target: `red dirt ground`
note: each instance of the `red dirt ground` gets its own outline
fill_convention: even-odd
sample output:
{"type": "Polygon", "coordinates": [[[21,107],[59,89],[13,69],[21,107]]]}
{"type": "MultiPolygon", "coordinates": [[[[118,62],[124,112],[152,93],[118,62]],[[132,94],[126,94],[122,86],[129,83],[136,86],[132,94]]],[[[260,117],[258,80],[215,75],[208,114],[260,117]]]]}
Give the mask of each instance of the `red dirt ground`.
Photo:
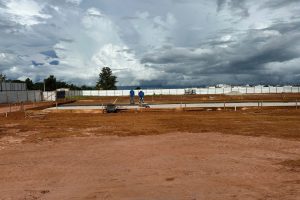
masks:
{"type": "Polygon", "coordinates": [[[299,166],[282,165],[282,161],[299,159],[300,146],[298,141],[260,137],[252,137],[228,135],[217,133],[172,133],[162,135],[127,137],[108,136],[96,137],[68,138],[52,141],[46,141],[34,144],[30,143],[12,146],[0,151],[1,160],[0,165],[0,195],[2,200],[15,199],[62,199],[66,200],[77,199],[88,200],[92,199],[139,200],[144,199],[163,200],[170,199],[175,200],[230,199],[276,199],[280,200],[284,199],[297,200],[300,195],[300,174],[299,166]]]}
{"type": "MultiPolygon", "coordinates": [[[[260,94],[252,95],[248,94],[242,95],[161,95],[145,96],[145,102],[150,104],[173,103],[190,103],[213,102],[236,102],[259,101],[265,101],[263,102],[272,101],[300,101],[300,93],[285,93],[283,94],[260,94]]],[[[117,99],[116,103],[121,104],[129,104],[129,97],[78,97],[77,100],[78,100],[75,104],[98,104],[96,105],[102,104],[113,103],[117,99]]],[[[138,101],[138,97],[135,98],[136,104],[138,101]]]]}
{"type": "Polygon", "coordinates": [[[74,200],[104,199],[145,200],[168,200],[247,199],[279,199],[298,200],[300,195],[300,110],[283,108],[279,109],[253,109],[242,111],[196,111],[182,112],[176,111],[108,114],[90,114],[50,113],[43,118],[25,119],[22,112],[9,114],[7,118],[0,115],[0,200],[32,200],[36,199],[45,200],[59,199],[74,200]]]}
{"type": "MultiPolygon", "coordinates": [[[[56,104],[56,102],[25,102],[27,103],[22,103],[4,104],[0,104],[0,114],[10,113],[13,112],[17,112],[27,110],[31,110],[42,109],[55,106],[56,104]]],[[[73,102],[74,101],[59,100],[61,101],[57,101],[57,103],[58,105],[69,102],[73,102]]]]}

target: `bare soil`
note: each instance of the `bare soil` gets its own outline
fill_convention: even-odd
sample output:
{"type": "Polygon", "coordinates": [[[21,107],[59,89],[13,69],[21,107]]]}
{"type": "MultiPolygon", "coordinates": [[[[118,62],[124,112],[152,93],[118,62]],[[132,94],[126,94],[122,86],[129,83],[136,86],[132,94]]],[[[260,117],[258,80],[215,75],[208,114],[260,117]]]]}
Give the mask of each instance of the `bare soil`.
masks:
{"type": "Polygon", "coordinates": [[[282,164],[286,160],[290,161],[298,159],[300,155],[300,146],[298,141],[260,137],[252,137],[229,135],[211,132],[209,133],[175,133],[159,135],[128,137],[107,136],[97,137],[82,137],[68,138],[52,141],[45,141],[38,143],[27,143],[20,145],[15,145],[0,151],[0,199],[5,200],[11,199],[22,200],[33,199],[54,200],[59,199],[70,200],[77,199],[88,200],[92,199],[157,200],[164,200],[168,199],[177,200],[226,199],[230,200],[235,199],[276,199],[280,200],[284,199],[295,200],[299,199],[300,193],[300,172],[298,167],[282,164]]]}
{"type": "Polygon", "coordinates": [[[6,200],[11,199],[16,200],[89,199],[161,200],[242,199],[283,199],[298,200],[300,195],[300,110],[284,108],[254,109],[234,111],[177,111],[100,114],[50,113],[43,118],[24,119],[24,112],[9,113],[8,117],[0,116],[0,200],[6,200]]]}
{"type": "Polygon", "coordinates": [[[66,103],[73,103],[73,101],[61,100],[60,100],[56,102],[30,102],[20,103],[4,104],[0,104],[0,114],[2,114],[2,115],[7,113],[16,112],[27,110],[39,110],[55,106],[56,104],[58,105],[66,103]]]}
{"type": "Polygon", "coordinates": [[[296,140],[300,140],[300,109],[290,108],[271,108],[269,109],[258,109],[240,110],[236,112],[232,111],[166,111],[106,114],[101,114],[85,113],[81,114],[71,113],[50,113],[41,119],[25,119],[23,112],[11,113],[6,119],[4,116],[0,117],[0,138],[4,136],[13,136],[29,142],[37,142],[41,140],[74,136],[96,135],[100,136],[105,135],[130,136],[147,135],[156,135],[177,132],[190,132],[194,133],[217,132],[225,134],[231,134],[251,136],[258,136],[275,137],[296,140]]]}
{"type": "MultiPolygon", "coordinates": [[[[152,104],[181,103],[191,103],[212,102],[241,102],[256,101],[254,102],[261,101],[268,102],[281,101],[285,102],[286,101],[300,101],[300,93],[284,93],[282,94],[258,94],[252,95],[254,94],[234,95],[176,95],[161,95],[145,96],[145,102],[152,104]]],[[[129,96],[127,97],[80,97],[74,98],[77,100],[73,105],[98,105],[116,102],[118,104],[129,104],[129,96]]],[[[138,97],[136,97],[134,102],[138,102],[138,97]]]]}

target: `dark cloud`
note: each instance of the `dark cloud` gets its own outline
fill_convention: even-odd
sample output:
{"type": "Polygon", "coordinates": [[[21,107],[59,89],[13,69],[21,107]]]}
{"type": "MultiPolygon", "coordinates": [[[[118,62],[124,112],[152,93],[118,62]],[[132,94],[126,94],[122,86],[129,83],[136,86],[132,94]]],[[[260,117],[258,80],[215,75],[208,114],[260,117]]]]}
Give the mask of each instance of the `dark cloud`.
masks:
{"type": "Polygon", "coordinates": [[[5,8],[6,7],[5,3],[1,2],[0,3],[0,8],[5,8]]]}
{"type": "Polygon", "coordinates": [[[250,84],[266,82],[275,83],[291,82],[299,84],[300,70],[300,7],[299,0],[217,0],[213,1],[199,0],[166,0],[159,3],[155,0],[124,0],[121,5],[119,0],[101,1],[83,1],[79,4],[53,0],[16,0],[0,1],[0,71],[7,74],[9,78],[22,78],[27,75],[40,81],[50,73],[56,75],[59,79],[81,84],[94,84],[100,67],[110,65],[119,78],[119,84],[136,85],[140,83],[144,85],[197,85],[223,83],[250,84]],[[24,8],[27,12],[18,12],[24,8]]]}
{"type": "Polygon", "coordinates": [[[163,49],[159,49],[154,53],[150,54],[146,54],[141,61],[143,63],[164,64],[180,63],[195,62],[203,61],[208,59],[212,52],[208,52],[198,53],[191,49],[187,48],[165,48],[167,49],[161,48],[163,49]]]}
{"type": "Polygon", "coordinates": [[[47,51],[41,52],[41,54],[45,55],[51,58],[58,58],[58,57],[55,51],[51,50],[47,51]]]}
{"type": "Polygon", "coordinates": [[[227,5],[227,6],[231,8],[231,10],[242,17],[249,17],[249,13],[247,5],[246,6],[247,0],[217,0],[217,10],[220,11],[227,5]]]}
{"type": "Polygon", "coordinates": [[[246,82],[257,83],[275,83],[276,81],[285,82],[295,81],[299,82],[300,70],[294,70],[294,74],[290,74],[289,70],[285,71],[284,67],[279,71],[274,71],[266,66],[286,63],[286,67],[290,66],[289,62],[298,62],[300,66],[300,54],[299,50],[300,44],[300,33],[299,31],[300,25],[298,21],[293,23],[279,23],[265,29],[257,30],[250,30],[243,35],[239,35],[240,39],[236,41],[225,42],[221,42],[217,40],[208,42],[204,45],[199,47],[199,50],[169,48],[161,49],[151,54],[146,54],[141,62],[147,63],[150,67],[160,68],[169,73],[179,73],[188,76],[192,79],[197,76],[202,78],[193,81],[203,83],[203,77],[210,77],[210,83],[217,83],[221,81],[226,83],[239,82],[248,83],[246,82]],[[233,76],[239,77],[232,80],[233,76]],[[226,44],[226,48],[222,47],[226,44]]]}
{"type": "Polygon", "coordinates": [[[227,1],[228,0],[217,0],[217,10],[220,11],[225,5],[227,1]]]}
{"type": "Polygon", "coordinates": [[[48,64],[53,65],[59,65],[60,62],[56,60],[52,61],[48,64]]]}
{"type": "Polygon", "coordinates": [[[265,28],[265,30],[274,30],[278,31],[283,34],[300,33],[300,21],[288,22],[282,22],[280,21],[276,23],[269,27],[265,28]]]}
{"type": "Polygon", "coordinates": [[[232,9],[237,11],[237,13],[243,17],[249,17],[249,13],[248,8],[246,5],[247,0],[231,0],[229,3],[229,4],[232,9]]]}
{"type": "Polygon", "coordinates": [[[288,6],[292,4],[298,4],[299,7],[299,2],[300,4],[299,0],[268,0],[263,6],[263,7],[268,8],[272,8],[272,9],[276,8],[280,8],[288,6]]]}
{"type": "Polygon", "coordinates": [[[45,63],[41,63],[34,61],[32,61],[32,65],[37,66],[43,66],[44,64],[45,63]]]}

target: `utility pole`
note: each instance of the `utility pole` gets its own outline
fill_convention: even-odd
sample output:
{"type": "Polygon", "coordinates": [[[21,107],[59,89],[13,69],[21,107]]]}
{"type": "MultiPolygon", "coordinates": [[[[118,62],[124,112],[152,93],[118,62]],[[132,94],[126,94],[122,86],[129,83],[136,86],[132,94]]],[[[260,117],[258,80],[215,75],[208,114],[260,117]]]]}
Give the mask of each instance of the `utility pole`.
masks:
{"type": "Polygon", "coordinates": [[[44,93],[46,91],[45,80],[44,78],[44,93]]]}

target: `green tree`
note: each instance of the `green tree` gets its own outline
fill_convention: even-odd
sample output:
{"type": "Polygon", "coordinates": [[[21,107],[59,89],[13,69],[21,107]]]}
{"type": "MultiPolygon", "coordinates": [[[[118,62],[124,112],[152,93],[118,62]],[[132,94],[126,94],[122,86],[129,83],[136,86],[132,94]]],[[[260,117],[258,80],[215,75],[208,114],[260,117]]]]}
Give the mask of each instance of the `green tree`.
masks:
{"type": "Polygon", "coordinates": [[[96,88],[94,87],[89,86],[85,85],[82,85],[80,89],[83,90],[92,90],[96,88]]]}
{"type": "Polygon", "coordinates": [[[6,79],[6,75],[5,75],[1,73],[0,76],[0,82],[4,82],[6,79]]]}
{"type": "Polygon", "coordinates": [[[30,90],[34,90],[34,85],[33,81],[29,78],[28,77],[25,81],[27,89],[30,90]]]}
{"type": "Polygon", "coordinates": [[[110,90],[115,90],[117,89],[116,85],[117,81],[117,77],[113,75],[111,69],[108,67],[103,67],[99,75],[99,78],[97,83],[96,86],[97,89],[110,90]]]}
{"type": "Polygon", "coordinates": [[[18,80],[8,80],[9,82],[14,83],[24,83],[24,81],[18,80]]]}
{"type": "Polygon", "coordinates": [[[70,84],[69,86],[66,82],[62,81],[57,81],[56,84],[56,89],[63,88],[70,88],[70,84]]]}
{"type": "Polygon", "coordinates": [[[52,91],[56,90],[56,79],[54,75],[50,75],[47,79],[44,80],[45,86],[46,91],[52,91]]]}
{"type": "Polygon", "coordinates": [[[38,83],[34,83],[33,88],[33,90],[41,90],[42,91],[44,87],[44,83],[42,82],[36,82],[38,83]]]}

